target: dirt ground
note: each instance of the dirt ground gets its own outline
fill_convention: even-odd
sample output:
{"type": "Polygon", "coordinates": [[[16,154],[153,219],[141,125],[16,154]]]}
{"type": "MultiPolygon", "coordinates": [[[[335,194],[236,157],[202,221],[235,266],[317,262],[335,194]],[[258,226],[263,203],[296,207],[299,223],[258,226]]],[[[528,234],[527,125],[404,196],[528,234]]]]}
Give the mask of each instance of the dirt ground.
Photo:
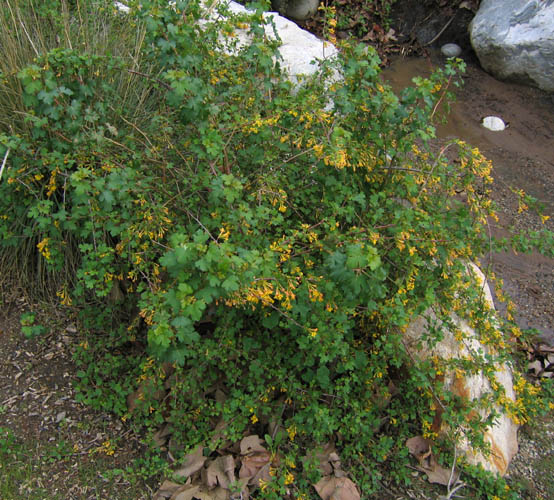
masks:
{"type": "MultiPolygon", "coordinates": [[[[71,359],[72,346],[78,335],[72,320],[53,311],[41,311],[42,318],[47,318],[51,333],[39,340],[27,340],[20,334],[19,319],[21,312],[36,307],[13,293],[8,297],[3,292],[0,319],[0,429],[11,429],[29,456],[18,459],[28,472],[21,481],[14,482],[13,498],[108,499],[149,498],[157,486],[112,476],[107,472],[124,468],[145,453],[138,437],[120,421],[110,416],[93,411],[76,402],[72,382],[75,378],[75,369],[71,359]],[[89,470],[94,470],[94,477],[86,477],[89,470]]],[[[419,45],[417,58],[404,59],[401,49],[389,52],[391,67],[385,71],[385,77],[397,90],[409,84],[414,76],[424,74],[443,62],[437,48],[441,43],[458,42],[464,50],[462,56],[468,64],[464,87],[457,93],[458,100],[447,123],[437,128],[440,140],[459,137],[476,146],[494,163],[494,180],[493,197],[499,207],[500,224],[491,228],[494,234],[504,235],[508,225],[524,228],[540,228],[540,218],[532,213],[518,213],[518,203],[510,188],[521,189],[541,200],[551,218],[545,225],[554,231],[554,96],[535,89],[498,81],[480,69],[463,30],[472,14],[448,9],[422,23],[427,11],[418,7],[422,2],[402,2],[403,8],[395,11],[397,31],[410,43],[419,45]],[[489,132],[480,125],[481,117],[494,114],[510,124],[504,132],[489,132]],[[436,35],[455,13],[456,18],[431,46],[423,46],[436,35]]],[[[504,253],[484,256],[483,263],[504,280],[505,289],[518,307],[517,321],[524,328],[537,328],[537,341],[554,346],[554,260],[536,254],[526,255],[504,253]]],[[[523,484],[525,499],[554,499],[554,419],[551,415],[523,428],[520,433],[520,452],[513,461],[508,476],[513,482],[523,484]]],[[[421,480],[413,489],[400,491],[391,487],[388,498],[436,498],[441,492],[421,480]]]]}
{"type": "Polygon", "coordinates": [[[144,449],[137,435],[119,419],[111,415],[95,411],[75,400],[76,368],[72,360],[72,352],[78,343],[79,335],[74,323],[67,313],[46,306],[28,302],[21,293],[3,293],[0,314],[0,499],[5,500],[17,499],[48,500],[90,499],[143,500],[151,497],[155,484],[149,485],[142,478],[120,473],[129,466],[137,466],[136,460],[144,456],[144,449]],[[47,326],[48,333],[36,339],[26,339],[21,333],[19,319],[22,313],[29,311],[37,313],[37,323],[47,326]]]}

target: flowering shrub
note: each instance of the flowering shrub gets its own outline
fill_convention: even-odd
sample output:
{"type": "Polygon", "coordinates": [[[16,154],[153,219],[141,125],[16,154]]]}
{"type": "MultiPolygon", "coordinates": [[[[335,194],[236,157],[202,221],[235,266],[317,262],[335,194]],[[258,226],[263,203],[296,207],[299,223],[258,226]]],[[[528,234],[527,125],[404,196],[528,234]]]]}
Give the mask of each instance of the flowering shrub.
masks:
{"type": "MultiPolygon", "coordinates": [[[[0,186],[2,250],[8,253],[29,242],[36,250],[33,256],[66,278],[57,292],[62,302],[81,311],[88,333],[78,352],[83,401],[155,424],[166,421],[189,449],[200,443],[239,439],[247,430],[265,434],[269,424],[283,429],[280,452],[287,455],[280,480],[263,488],[266,498],[282,498],[286,490],[308,495],[311,470],[290,472],[307,445],[335,439],[363,491],[368,494],[378,488],[377,464],[386,463],[390,473],[407,481],[405,437],[429,431],[438,398],[453,429],[462,425],[475,442],[495,417],[466,419],[472,408],[489,402],[463,402],[442,389],[440,373],[448,369],[483,371],[493,380],[495,365],[512,360],[522,332],[486,308],[465,263],[491,249],[486,220],[495,214],[488,192],[492,165],[477,150],[458,140],[433,153],[427,142],[434,137],[433,117],[464,64],[455,61],[397,96],[380,80],[377,55],[369,48],[344,44],[340,60],[324,63],[318,73],[294,90],[281,72],[275,46],[265,41],[261,10],[248,20],[253,41],[230,55],[223,50],[246,19],[230,15],[226,21],[199,22],[203,12],[196,1],[178,1],[173,9],[165,1],[143,0],[128,14],[143,41],[133,58],[54,48],[3,80],[21,85],[24,125],[17,133],[1,130],[2,157],[10,156],[0,186]],[[497,346],[487,358],[414,362],[404,348],[401,335],[412,319],[430,308],[447,323],[452,310],[469,321],[485,344],[497,346]],[[144,114],[126,103],[143,103],[146,92],[149,109],[144,114]],[[138,387],[130,413],[125,398],[138,387]],[[338,70],[341,81],[328,78],[338,70]],[[131,79],[122,87],[122,74],[131,79]]],[[[490,398],[506,407],[522,423],[545,407],[542,392],[518,376],[519,404],[509,405],[499,388],[490,398]]],[[[439,327],[428,334],[436,342],[442,334],[439,327]]],[[[81,7],[98,7],[92,0],[81,7]]]]}

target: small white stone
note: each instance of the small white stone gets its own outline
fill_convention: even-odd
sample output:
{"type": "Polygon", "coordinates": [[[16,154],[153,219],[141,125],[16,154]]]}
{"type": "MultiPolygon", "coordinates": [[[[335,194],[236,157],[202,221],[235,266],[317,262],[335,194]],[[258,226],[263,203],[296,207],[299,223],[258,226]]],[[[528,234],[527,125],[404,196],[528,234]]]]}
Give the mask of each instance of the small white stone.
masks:
{"type": "Polygon", "coordinates": [[[502,131],[506,129],[506,125],[502,119],[498,117],[494,116],[488,116],[482,119],[482,126],[492,131],[502,131]]]}
{"type": "Polygon", "coordinates": [[[454,43],[447,43],[441,47],[441,52],[444,56],[449,57],[457,57],[461,54],[462,50],[460,46],[454,43]]]}

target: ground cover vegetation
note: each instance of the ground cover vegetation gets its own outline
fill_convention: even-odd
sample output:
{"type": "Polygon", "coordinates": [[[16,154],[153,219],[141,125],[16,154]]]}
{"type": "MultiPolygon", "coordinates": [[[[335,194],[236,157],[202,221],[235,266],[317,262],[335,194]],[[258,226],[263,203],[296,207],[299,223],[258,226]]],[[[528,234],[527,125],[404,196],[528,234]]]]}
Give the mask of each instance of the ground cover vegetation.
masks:
{"type": "MultiPolygon", "coordinates": [[[[197,2],[144,0],[122,15],[108,1],[10,0],[1,15],[1,45],[8,57],[0,62],[0,158],[0,252],[3,272],[16,271],[22,281],[56,293],[64,307],[79,313],[84,332],[77,354],[80,400],[153,430],[166,424],[178,446],[170,451],[177,461],[200,444],[206,456],[253,433],[264,437],[271,454],[271,478],[256,490],[259,498],[310,498],[321,471],[306,456],[307,451],[333,441],[355,483],[366,496],[379,489],[382,463],[392,479],[409,482],[407,438],[420,434],[434,441],[439,462],[451,464],[454,442],[465,437],[486,451],[482,432],[495,421],[498,405],[520,424],[547,409],[551,398],[547,381],[542,388],[527,381],[518,369],[517,351],[527,341],[510,316],[500,317],[488,308],[466,262],[507,245],[553,253],[552,233],[515,234],[511,242],[492,240],[486,223],[496,215],[488,194],[491,166],[478,150],[456,140],[434,153],[427,142],[434,137],[433,122],[464,66],[456,60],[397,96],[379,78],[379,58],[370,47],[343,42],[339,60],[323,62],[319,71],[295,89],[281,71],[275,43],[266,38],[261,8],[249,17],[229,15],[206,23],[206,12],[197,2]],[[463,358],[418,360],[404,348],[403,333],[415,316],[432,312],[439,320],[424,339],[431,345],[442,339],[444,327],[454,328],[451,312],[467,320],[488,350],[463,358]],[[469,403],[444,390],[442,373],[485,373],[494,388],[486,398],[469,403]],[[495,367],[506,362],[513,366],[518,400],[512,403],[494,380],[495,367]],[[437,436],[431,425],[439,409],[450,431],[437,436]],[[248,29],[252,41],[239,46],[236,32],[248,29]]],[[[492,498],[516,498],[516,494],[474,467],[464,467],[476,489],[492,498]]],[[[31,314],[21,319],[29,335],[41,335],[31,314]]],[[[534,201],[521,193],[522,210],[534,201]]]]}

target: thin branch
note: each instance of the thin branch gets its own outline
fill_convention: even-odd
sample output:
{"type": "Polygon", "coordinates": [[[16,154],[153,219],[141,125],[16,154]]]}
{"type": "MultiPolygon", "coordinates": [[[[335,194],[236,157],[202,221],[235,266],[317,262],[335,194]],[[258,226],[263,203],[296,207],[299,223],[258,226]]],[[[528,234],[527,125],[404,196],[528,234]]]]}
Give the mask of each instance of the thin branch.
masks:
{"type": "Polygon", "coordinates": [[[8,156],[10,152],[10,148],[8,148],[6,152],[0,168],[0,181],[2,177],[2,176],[6,163],[8,156]]]}
{"type": "Polygon", "coordinates": [[[36,56],[39,57],[40,55],[33,42],[26,29],[24,24],[20,18],[20,24],[24,31],[26,36],[32,47],[35,52],[36,56]]]}
{"type": "Polygon", "coordinates": [[[424,173],[424,171],[420,169],[407,168],[403,167],[398,167],[394,166],[390,165],[392,166],[388,166],[378,167],[382,170],[396,170],[413,172],[420,173],[424,173]]]}
{"type": "Polygon", "coordinates": [[[457,10],[456,13],[452,16],[438,33],[428,42],[423,45],[424,47],[433,44],[444,32],[450,25],[456,16],[457,10]]]}
{"type": "Polygon", "coordinates": [[[456,443],[454,443],[454,457],[453,461],[450,475],[447,486],[447,490],[449,495],[450,495],[451,488],[453,479],[454,479],[455,467],[457,460],[457,452],[456,443]]]}
{"type": "Polygon", "coordinates": [[[168,90],[172,90],[172,87],[168,84],[157,78],[151,77],[151,76],[144,73],[133,70],[127,70],[128,72],[129,73],[144,77],[150,80],[154,81],[158,83],[168,90]]]}
{"type": "Polygon", "coordinates": [[[153,147],[153,146],[147,135],[139,128],[134,124],[126,119],[121,114],[120,118],[126,123],[132,127],[140,133],[146,140],[151,147],[153,147]]]}

